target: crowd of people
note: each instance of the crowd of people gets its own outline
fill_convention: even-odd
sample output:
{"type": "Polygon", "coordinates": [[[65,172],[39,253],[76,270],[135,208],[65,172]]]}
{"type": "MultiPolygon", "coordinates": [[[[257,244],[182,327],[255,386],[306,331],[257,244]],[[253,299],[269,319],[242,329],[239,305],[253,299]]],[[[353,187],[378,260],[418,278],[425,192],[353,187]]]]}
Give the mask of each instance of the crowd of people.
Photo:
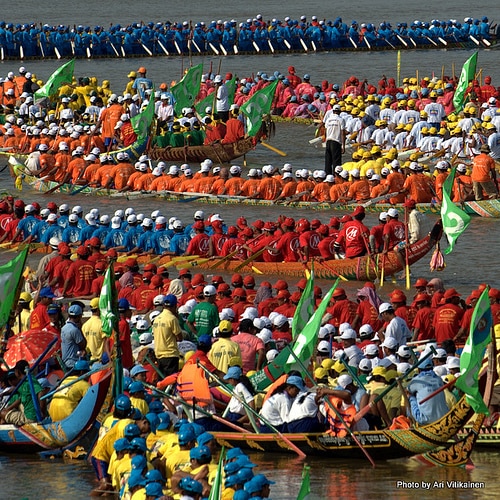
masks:
{"type": "Polygon", "coordinates": [[[239,217],[235,225],[227,226],[219,213],[206,216],[202,210],[195,211],[191,222],[187,224],[175,217],[168,218],[157,209],[148,216],[136,212],[132,207],[117,210],[111,217],[95,208],[84,214],[83,207],[49,202],[44,209],[36,202],[28,204],[8,197],[0,203],[0,241],[10,245],[21,243],[36,244],[51,251],[51,257],[57,257],[48,269],[43,269],[45,258],[39,266],[39,275],[45,274],[42,284],[52,286],[58,295],[96,296],[102,283],[94,286],[92,281],[105,270],[98,266],[99,261],[117,258],[118,253],[130,256],[132,262],[137,253],[157,255],[156,261],[163,256],[195,256],[203,258],[231,258],[242,261],[255,255],[255,262],[307,262],[313,259],[326,260],[342,258],[352,258],[392,251],[404,252],[405,245],[414,243],[428,235],[432,228],[430,220],[416,209],[416,205],[411,199],[404,203],[408,218],[406,229],[403,213],[394,208],[380,214],[378,223],[370,229],[364,224],[365,209],[359,205],[349,214],[340,217],[331,217],[327,223],[317,218],[310,220],[281,216],[276,220],[257,220],[249,223],[245,217],[239,217]],[[79,257],[74,263],[71,259],[73,251],[79,257]],[[89,271],[76,271],[85,264],[89,271]],[[70,266],[74,266],[76,272],[69,272],[70,266]]]}
{"type": "Polygon", "coordinates": [[[347,48],[397,47],[438,46],[446,47],[448,43],[472,42],[477,45],[490,46],[490,40],[496,38],[496,25],[491,26],[488,17],[484,16],[480,19],[467,17],[461,22],[455,19],[441,20],[402,22],[393,27],[390,22],[383,21],[378,25],[368,22],[359,23],[354,19],[349,25],[338,16],[334,20],[320,19],[314,15],[309,19],[304,15],[297,19],[290,18],[266,20],[259,14],[240,23],[233,19],[228,21],[196,22],[138,22],[125,25],[111,24],[109,28],[101,26],[72,26],[30,23],[18,24],[0,21],[0,46],[2,58],[65,57],[90,57],[97,56],[118,57],[150,55],[205,54],[229,54],[283,51],[324,50],[347,48]]]}
{"type": "MultiPolygon", "coordinates": [[[[454,379],[461,369],[456,347],[463,344],[469,332],[473,309],[486,285],[472,291],[465,300],[454,288],[446,289],[439,278],[415,280],[411,294],[395,288],[385,301],[372,283],[366,283],[353,296],[341,287],[334,291],[317,336],[309,370],[317,390],[312,389],[304,371],[292,371],[275,381],[266,393],[258,393],[251,382],[253,376],[273,361],[286,346],[293,343],[291,322],[308,281],[304,278],[293,284],[283,280],[255,282],[254,276],[234,274],[227,282],[223,276],[212,276],[208,282],[203,274],[192,274],[189,269],[181,269],[176,277],[170,277],[167,269],[148,262],[141,271],[134,259],[114,265],[118,293],[119,329],[125,393],[115,400],[113,413],[103,424],[103,430],[91,456],[99,483],[95,496],[114,489],[132,499],[138,490],[154,499],[164,494],[182,493],[196,499],[206,495],[213,482],[216,468],[216,443],[211,432],[227,429],[226,424],[211,418],[217,407],[207,403],[188,412],[191,423],[185,420],[179,400],[162,392],[176,382],[181,402],[198,363],[229,387],[229,395],[222,394],[218,385],[211,387],[209,397],[227,410],[226,420],[241,426],[249,426],[247,407],[260,413],[260,432],[325,432],[342,438],[348,432],[331,409],[330,403],[341,409],[347,423],[355,430],[379,429],[431,423],[447,413],[460,395],[452,386],[422,404],[421,399],[454,379]],[[403,391],[392,382],[406,376],[403,391]],[[360,419],[355,415],[369,404],[370,410],[360,419]],[[412,345],[424,345],[422,352],[414,351],[412,345]]],[[[101,368],[114,354],[115,339],[103,333],[97,295],[90,302],[90,318],[79,291],[64,287],[74,298],[67,308],[60,308],[53,283],[47,281],[47,273],[65,258],[60,248],[42,259],[37,293],[21,293],[12,330],[14,335],[29,329],[47,330],[61,337],[61,362],[75,380],[84,377],[69,390],[57,392],[48,406],[40,405],[55,422],[70,414],[93,382],[95,372],[89,371],[90,365],[101,368]]],[[[254,475],[241,450],[228,451],[224,468],[227,499],[260,496],[271,483],[260,475],[254,475]]],[[[30,390],[25,391],[0,412],[1,421],[19,425],[36,420],[30,390]]],[[[100,275],[93,281],[99,294],[107,264],[115,258],[96,249],[89,258],[79,251],[77,260],[69,267],[93,262],[100,275]]],[[[7,395],[22,377],[25,367],[22,361],[11,371],[2,373],[3,395],[7,395]]],[[[500,291],[491,287],[488,292],[495,328],[500,321],[500,291]]],[[[48,381],[34,384],[38,397],[53,389],[48,381]]],[[[322,298],[323,289],[314,285],[314,301],[317,307],[322,298]]],[[[496,391],[490,409],[498,411],[499,402],[496,391]]],[[[66,271],[70,285],[74,273],[66,271]]]]}
{"type": "Polygon", "coordinates": [[[452,165],[458,165],[452,196],[454,202],[497,197],[496,163],[500,158],[500,114],[497,107],[498,90],[487,75],[481,87],[478,80],[472,80],[465,93],[466,107],[458,114],[454,112],[455,81],[451,80],[404,78],[402,87],[396,87],[394,80],[384,78],[375,86],[351,76],[342,86],[325,81],[318,85],[312,85],[310,74],[299,79],[293,67],[288,67],[288,76],[277,72],[271,76],[259,71],[254,78],[237,80],[235,95],[228,95],[234,75],[203,75],[199,101],[214,95],[213,105],[201,110],[185,107],[178,116],[174,111],[175,97],[164,82],[153,95],[153,83],[146,75],[146,67],[129,74],[130,79],[122,96],[112,93],[106,80],[99,88],[96,79],[84,78],[77,84],[60,87],[58,101],[33,102],[33,76],[22,67],[18,76],[10,72],[2,86],[6,123],[0,126],[0,143],[8,152],[30,154],[26,169],[20,168],[19,175],[26,173],[39,176],[48,181],[111,188],[118,190],[192,192],[276,200],[290,197],[303,201],[362,201],[393,193],[390,203],[403,203],[406,194],[418,203],[441,201],[442,185],[452,165]],[[250,96],[278,79],[273,112],[282,116],[307,116],[315,118],[321,124],[317,131],[326,143],[324,169],[312,171],[299,169],[293,174],[289,164],[280,171],[270,165],[249,171],[246,183],[239,165],[223,168],[206,159],[196,173],[187,164],[167,166],[163,160],[155,164],[144,154],[135,162],[127,151],[111,154],[115,148],[132,146],[138,137],[130,120],[154,98],[157,122],[153,145],[159,148],[235,142],[245,137],[245,127],[240,108],[250,96]],[[351,149],[351,158],[341,158],[347,147],[351,149]],[[432,175],[428,170],[440,157],[432,175]]]}

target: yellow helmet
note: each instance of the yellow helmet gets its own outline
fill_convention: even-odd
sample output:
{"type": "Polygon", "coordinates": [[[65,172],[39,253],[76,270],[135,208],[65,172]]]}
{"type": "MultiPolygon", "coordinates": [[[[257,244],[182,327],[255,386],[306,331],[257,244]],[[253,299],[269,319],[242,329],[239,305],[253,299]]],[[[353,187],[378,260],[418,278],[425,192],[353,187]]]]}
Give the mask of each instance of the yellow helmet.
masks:
{"type": "Polygon", "coordinates": [[[411,99],[407,101],[409,102],[407,103],[408,107],[413,108],[414,108],[416,104],[415,101],[416,100],[411,99]]]}
{"type": "Polygon", "coordinates": [[[445,135],[447,131],[447,129],[445,128],[441,128],[438,133],[440,134],[438,135],[445,135]]]}
{"type": "Polygon", "coordinates": [[[405,124],[404,123],[400,123],[395,127],[397,131],[398,130],[403,130],[405,128],[405,124]]]}
{"type": "Polygon", "coordinates": [[[370,153],[372,154],[376,154],[381,152],[381,150],[380,146],[376,145],[375,145],[373,146],[372,147],[370,153]]]}
{"type": "Polygon", "coordinates": [[[429,132],[429,131],[428,127],[423,127],[421,130],[421,134],[423,135],[427,135],[429,132]]]}
{"type": "Polygon", "coordinates": [[[437,128],[435,127],[431,127],[429,130],[429,134],[432,135],[436,135],[437,133],[437,128]]]}
{"type": "Polygon", "coordinates": [[[437,98],[438,96],[437,92],[436,91],[432,91],[430,94],[430,98],[437,98]]]}
{"type": "Polygon", "coordinates": [[[421,110],[420,113],[420,117],[423,118],[427,118],[428,116],[427,112],[425,110],[421,110]]]}
{"type": "Polygon", "coordinates": [[[360,112],[359,108],[357,107],[353,107],[351,111],[351,114],[355,116],[359,114],[360,112]]]}
{"type": "Polygon", "coordinates": [[[398,102],[398,107],[405,107],[407,105],[407,101],[404,99],[403,99],[398,102]]]}
{"type": "Polygon", "coordinates": [[[369,94],[367,97],[367,101],[371,102],[374,101],[375,101],[375,96],[373,94],[369,94]]]}
{"type": "Polygon", "coordinates": [[[457,121],[457,117],[456,115],[452,113],[453,114],[448,115],[447,120],[450,122],[455,122],[457,121]]]}
{"type": "Polygon", "coordinates": [[[362,158],[365,159],[371,159],[371,155],[370,151],[365,151],[363,154],[362,158]]]}
{"type": "Polygon", "coordinates": [[[25,291],[26,292],[21,292],[20,296],[19,297],[19,301],[26,302],[28,303],[32,301],[32,297],[30,293],[25,291]]]}
{"type": "Polygon", "coordinates": [[[391,103],[391,98],[389,97],[384,97],[382,100],[382,104],[386,105],[390,105],[391,103]]]}
{"type": "Polygon", "coordinates": [[[129,78],[135,78],[137,77],[137,73],[135,71],[131,71],[127,76],[129,78]]]}
{"type": "Polygon", "coordinates": [[[409,131],[408,132],[412,130],[413,126],[413,125],[409,123],[410,124],[406,124],[404,127],[405,131],[409,131]]]}
{"type": "Polygon", "coordinates": [[[346,107],[345,105],[345,110],[347,113],[351,113],[353,108],[351,105],[347,105],[346,107]]]}
{"type": "Polygon", "coordinates": [[[490,115],[486,115],[485,117],[484,115],[483,122],[490,122],[492,118],[490,115]]]}
{"type": "Polygon", "coordinates": [[[105,88],[109,87],[110,83],[109,80],[103,80],[102,85],[103,88],[105,88]]]}

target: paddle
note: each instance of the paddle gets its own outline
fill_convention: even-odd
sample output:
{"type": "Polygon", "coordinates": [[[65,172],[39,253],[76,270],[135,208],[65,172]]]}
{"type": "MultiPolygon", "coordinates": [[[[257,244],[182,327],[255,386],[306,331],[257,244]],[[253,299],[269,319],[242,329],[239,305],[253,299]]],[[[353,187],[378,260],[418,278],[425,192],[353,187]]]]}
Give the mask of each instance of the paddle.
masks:
{"type": "Polygon", "coordinates": [[[328,269],[334,274],[338,277],[343,281],[349,281],[347,278],[342,275],[328,264],[327,265],[327,261],[325,261],[319,262],[318,260],[319,264],[322,265],[328,269]]]}
{"type": "MultiPolygon", "coordinates": [[[[341,414],[326,395],[322,398],[327,404],[334,412],[339,420],[353,439],[357,445],[362,451],[375,469],[375,463],[374,461],[355,435],[351,428],[350,428],[341,414]]],[[[303,363],[291,348],[290,353],[301,367],[303,371],[312,383],[314,387],[318,388],[317,382],[304,365],[303,363]]]]}
{"type": "Polygon", "coordinates": [[[287,153],[263,141],[260,141],[260,144],[272,151],[283,157],[287,157],[287,153]]]}
{"type": "Polygon", "coordinates": [[[217,260],[217,262],[212,266],[210,266],[210,269],[215,269],[219,267],[222,264],[230,259],[239,252],[240,248],[237,248],[226,256],[217,260]]]}
{"type": "Polygon", "coordinates": [[[384,283],[385,273],[385,258],[386,256],[383,252],[382,257],[382,261],[381,266],[379,283],[380,287],[383,287],[384,283]]]}
{"type": "Polygon", "coordinates": [[[70,192],[70,195],[73,196],[81,192],[88,187],[89,183],[86,183],[77,189],[70,192]]]}
{"type": "Polygon", "coordinates": [[[380,197],[373,198],[366,202],[360,205],[366,208],[381,201],[397,196],[400,193],[396,192],[392,192],[384,195],[378,196],[380,197]]]}
{"type": "Polygon", "coordinates": [[[278,436],[291,450],[295,451],[300,458],[305,458],[306,454],[285,436],[274,426],[266,419],[262,416],[235,393],[233,389],[222,382],[215,374],[211,372],[204,366],[198,362],[197,366],[202,368],[205,373],[211,377],[222,387],[234,397],[238,400],[238,402],[244,406],[246,410],[262,421],[265,425],[278,435],[278,436]]]}
{"type": "Polygon", "coordinates": [[[405,267],[406,289],[410,291],[411,285],[410,275],[409,252],[409,248],[408,225],[408,217],[409,219],[408,209],[405,204],[404,210],[405,214],[405,267]]]}
{"type": "Polygon", "coordinates": [[[267,248],[265,245],[265,247],[259,250],[253,254],[245,260],[234,269],[235,272],[237,272],[251,262],[252,262],[262,254],[263,254],[267,248]]]}

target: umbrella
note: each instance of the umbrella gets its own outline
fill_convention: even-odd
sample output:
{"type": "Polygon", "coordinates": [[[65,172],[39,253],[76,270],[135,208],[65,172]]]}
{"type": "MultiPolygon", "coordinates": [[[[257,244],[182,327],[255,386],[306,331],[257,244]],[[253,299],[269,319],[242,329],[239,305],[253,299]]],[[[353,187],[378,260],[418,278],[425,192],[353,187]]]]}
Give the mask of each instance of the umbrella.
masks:
{"type": "MultiPolygon", "coordinates": [[[[36,330],[29,330],[9,339],[7,345],[7,349],[4,355],[4,359],[11,368],[20,360],[24,359],[28,362],[30,366],[35,362],[54,338],[58,338],[57,334],[38,329],[36,330]]],[[[60,347],[60,341],[57,341],[41,361],[47,361],[60,347]]]]}

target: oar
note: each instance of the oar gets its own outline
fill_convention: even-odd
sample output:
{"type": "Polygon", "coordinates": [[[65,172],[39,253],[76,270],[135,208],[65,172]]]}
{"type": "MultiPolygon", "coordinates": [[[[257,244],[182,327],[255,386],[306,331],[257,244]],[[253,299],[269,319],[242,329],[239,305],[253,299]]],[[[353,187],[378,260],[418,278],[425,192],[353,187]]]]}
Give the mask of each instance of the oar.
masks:
{"type": "Polygon", "coordinates": [[[349,281],[346,277],[342,275],[328,264],[327,265],[327,261],[326,260],[318,263],[321,265],[322,265],[328,269],[343,281],[349,281]]]}
{"type": "Polygon", "coordinates": [[[210,266],[210,269],[215,269],[219,267],[220,267],[220,265],[229,260],[240,251],[240,248],[237,248],[237,249],[229,253],[228,255],[217,260],[215,264],[212,266],[210,266]]]}
{"type": "Polygon", "coordinates": [[[261,255],[265,251],[267,247],[264,247],[250,256],[235,268],[234,271],[237,272],[251,262],[252,262],[261,255]]]}
{"type": "Polygon", "coordinates": [[[285,152],[263,141],[260,141],[260,145],[261,144],[268,149],[274,152],[283,157],[285,157],[288,155],[285,152]]]}
{"type": "Polygon", "coordinates": [[[51,194],[57,190],[65,184],[67,183],[67,179],[64,180],[64,181],[58,184],[52,188],[45,192],[44,191],[44,195],[47,195],[51,194]]]}
{"type": "Polygon", "coordinates": [[[408,210],[405,205],[404,212],[405,210],[405,269],[406,287],[407,291],[411,289],[410,271],[409,258],[409,248],[408,225],[408,216],[409,218],[408,210]]]}
{"type": "Polygon", "coordinates": [[[380,287],[383,287],[384,283],[385,273],[385,258],[386,256],[383,252],[382,257],[382,261],[381,266],[379,283],[380,287]]]}
{"type": "Polygon", "coordinates": [[[439,388],[418,402],[422,404],[426,402],[445,390],[453,386],[460,377],[457,377],[452,380],[439,388]]]}
{"type": "Polygon", "coordinates": [[[211,372],[204,366],[198,362],[198,367],[201,367],[205,373],[211,377],[222,387],[227,391],[234,397],[244,406],[246,410],[253,414],[256,418],[260,419],[264,424],[277,434],[280,439],[292,450],[295,451],[300,458],[305,458],[306,454],[291,441],[285,436],[274,426],[266,419],[262,416],[235,393],[234,390],[222,382],[215,374],[211,372]]]}
{"type": "Polygon", "coordinates": [[[81,186],[77,189],[70,192],[70,195],[73,196],[81,192],[88,187],[89,183],[85,183],[85,184],[81,186]]]}
{"type": "MultiPolygon", "coordinates": [[[[339,420],[353,439],[357,445],[361,450],[370,462],[375,469],[375,462],[367,451],[360,442],[341,414],[328,398],[327,396],[324,396],[323,399],[334,412],[339,420]]],[[[304,365],[303,363],[291,348],[290,353],[301,367],[303,372],[317,389],[318,386],[317,382],[304,365]]]]}
{"type": "Polygon", "coordinates": [[[439,46],[438,45],[433,39],[428,36],[424,35],[425,38],[429,41],[435,46],[439,46]]]}
{"type": "Polygon", "coordinates": [[[366,202],[361,204],[364,208],[366,208],[381,201],[397,196],[400,193],[396,192],[392,192],[384,195],[378,196],[380,197],[373,198],[366,202]]]}

